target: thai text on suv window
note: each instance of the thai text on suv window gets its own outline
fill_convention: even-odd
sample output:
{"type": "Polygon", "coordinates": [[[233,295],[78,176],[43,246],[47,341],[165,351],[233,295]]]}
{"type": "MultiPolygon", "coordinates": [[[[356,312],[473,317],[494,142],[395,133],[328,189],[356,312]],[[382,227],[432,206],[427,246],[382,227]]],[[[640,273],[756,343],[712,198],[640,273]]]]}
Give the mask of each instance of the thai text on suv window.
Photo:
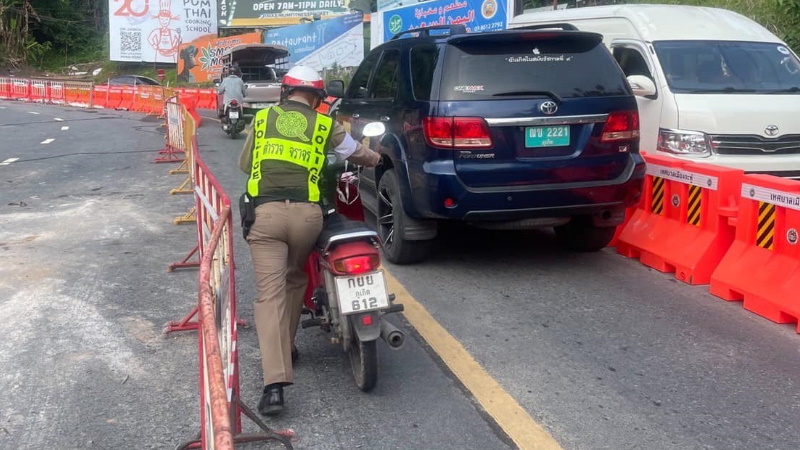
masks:
{"type": "Polygon", "coordinates": [[[621,70],[600,41],[582,36],[561,36],[521,40],[508,40],[501,43],[489,40],[470,40],[448,45],[445,56],[445,66],[439,96],[441,100],[477,100],[528,97],[546,92],[562,98],[629,95],[629,88],[621,70]]]}

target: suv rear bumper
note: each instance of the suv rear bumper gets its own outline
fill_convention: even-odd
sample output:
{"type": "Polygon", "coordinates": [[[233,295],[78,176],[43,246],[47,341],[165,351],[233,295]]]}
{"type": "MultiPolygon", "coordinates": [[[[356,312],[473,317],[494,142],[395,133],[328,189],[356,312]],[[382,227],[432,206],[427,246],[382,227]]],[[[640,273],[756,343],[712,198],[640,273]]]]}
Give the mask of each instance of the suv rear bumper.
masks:
{"type": "Polygon", "coordinates": [[[582,215],[607,217],[608,225],[621,224],[624,209],[638,203],[645,175],[645,163],[640,155],[632,154],[628,167],[619,178],[601,182],[482,188],[476,188],[465,186],[454,172],[449,173],[439,164],[436,173],[426,171],[424,175],[424,188],[415,189],[414,195],[407,195],[407,199],[414,198],[412,208],[407,211],[410,216],[420,219],[441,219],[471,222],[504,222],[538,218],[567,218],[582,215]],[[444,201],[449,198],[455,202],[452,207],[446,207],[444,201]],[[428,195],[418,195],[424,191],[428,195]]]}

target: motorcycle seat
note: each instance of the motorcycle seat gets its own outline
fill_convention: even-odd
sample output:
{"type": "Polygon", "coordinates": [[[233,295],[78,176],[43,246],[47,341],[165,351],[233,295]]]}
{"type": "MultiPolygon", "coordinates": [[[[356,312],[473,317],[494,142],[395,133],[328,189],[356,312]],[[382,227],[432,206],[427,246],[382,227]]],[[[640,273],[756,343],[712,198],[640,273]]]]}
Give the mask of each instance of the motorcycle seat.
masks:
{"type": "Polygon", "coordinates": [[[317,248],[323,252],[326,252],[335,245],[355,240],[371,239],[378,242],[378,234],[363,222],[351,220],[339,214],[334,214],[327,217],[324,223],[322,232],[321,232],[317,241],[317,248]]]}

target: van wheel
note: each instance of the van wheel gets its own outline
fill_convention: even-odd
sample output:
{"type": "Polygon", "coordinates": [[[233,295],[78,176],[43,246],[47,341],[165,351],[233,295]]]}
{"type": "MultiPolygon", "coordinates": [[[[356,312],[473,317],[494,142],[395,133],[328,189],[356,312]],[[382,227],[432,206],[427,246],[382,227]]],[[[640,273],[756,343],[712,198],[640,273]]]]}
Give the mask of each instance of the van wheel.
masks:
{"type": "Polygon", "coordinates": [[[563,247],[570,250],[582,252],[596,252],[606,247],[612,240],[616,231],[616,227],[599,227],[592,225],[591,219],[583,217],[575,217],[571,221],[564,225],[555,227],[556,237],[559,244],[563,247]]]}
{"type": "Polygon", "coordinates": [[[397,177],[394,169],[390,169],[384,173],[379,182],[378,189],[378,204],[376,220],[376,226],[386,258],[394,264],[408,264],[422,261],[429,255],[433,243],[431,240],[415,241],[404,239],[402,231],[405,223],[408,219],[403,207],[397,177]]]}

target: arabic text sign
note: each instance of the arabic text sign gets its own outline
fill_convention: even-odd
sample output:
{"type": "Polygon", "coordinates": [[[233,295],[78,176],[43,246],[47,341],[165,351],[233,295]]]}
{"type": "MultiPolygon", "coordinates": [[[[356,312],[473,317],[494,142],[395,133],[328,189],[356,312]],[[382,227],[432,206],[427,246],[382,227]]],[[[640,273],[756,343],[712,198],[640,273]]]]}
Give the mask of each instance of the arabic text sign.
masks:
{"type": "Polygon", "coordinates": [[[220,77],[222,66],[221,58],[226,50],[240,44],[261,43],[261,32],[255,32],[221,38],[217,38],[216,34],[206,35],[180,46],[179,59],[177,68],[179,81],[194,83],[199,83],[211,81],[220,77]]]}
{"type": "Polygon", "coordinates": [[[507,21],[506,5],[498,0],[435,0],[383,12],[384,40],[388,40],[398,32],[424,27],[432,26],[464,24],[469,32],[492,31],[505,29],[507,21]]]}
{"type": "Polygon", "coordinates": [[[309,66],[319,71],[325,68],[329,68],[335,63],[342,67],[349,67],[358,66],[363,59],[364,52],[363,29],[363,16],[360,12],[335,18],[304,24],[272,29],[266,33],[264,42],[268,44],[275,44],[287,47],[290,53],[289,60],[290,64],[301,64],[309,66]]]}
{"type": "Polygon", "coordinates": [[[110,59],[114,61],[147,62],[176,63],[181,44],[190,41],[203,35],[217,33],[216,14],[217,9],[216,0],[109,0],[110,59]]]}
{"type": "Polygon", "coordinates": [[[331,17],[345,14],[349,11],[348,6],[348,0],[218,0],[218,7],[219,25],[224,27],[270,25],[284,25],[297,24],[302,17],[312,17],[316,15],[323,17],[331,17]]]}

